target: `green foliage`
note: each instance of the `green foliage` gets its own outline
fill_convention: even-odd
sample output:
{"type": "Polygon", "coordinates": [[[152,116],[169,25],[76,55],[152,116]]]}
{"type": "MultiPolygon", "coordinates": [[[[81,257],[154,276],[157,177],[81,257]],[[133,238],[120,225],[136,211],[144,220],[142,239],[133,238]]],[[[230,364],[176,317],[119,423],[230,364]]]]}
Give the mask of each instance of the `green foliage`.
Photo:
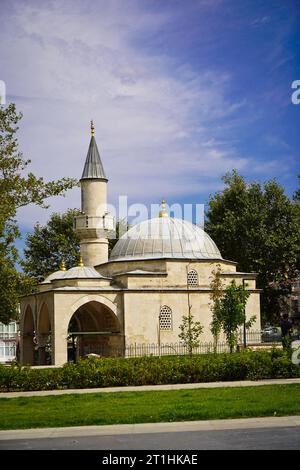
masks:
{"type": "MultiPolygon", "coordinates": [[[[247,300],[250,294],[243,285],[237,286],[234,280],[225,288],[222,298],[219,300],[218,309],[218,321],[226,337],[231,353],[237,344],[238,328],[244,324],[245,316],[245,309],[247,300]]],[[[254,316],[248,323],[248,328],[255,318],[254,316]]]]}
{"type": "Polygon", "coordinates": [[[300,267],[300,218],[299,191],[295,194],[294,201],[290,200],[282,188],[274,179],[262,185],[257,182],[247,184],[242,176],[235,171],[224,176],[225,189],[210,198],[206,224],[206,230],[216,243],[224,258],[237,261],[240,272],[258,272],[257,287],[262,289],[262,306],[263,320],[271,322],[278,320],[280,313],[284,307],[287,294],[291,292],[291,280],[297,277],[300,267]]]}
{"type": "MultiPolygon", "coordinates": [[[[74,266],[78,263],[80,254],[80,240],[73,228],[74,217],[81,214],[78,209],[68,209],[66,213],[61,214],[53,213],[46,225],[42,226],[36,223],[33,233],[27,236],[24,252],[25,257],[21,264],[26,274],[31,277],[40,282],[49,274],[59,269],[61,261],[64,260],[67,269],[74,266]]],[[[115,238],[109,240],[109,248],[112,249],[119,237],[122,222],[117,222],[115,238]]]]}
{"type": "Polygon", "coordinates": [[[10,366],[6,366],[0,365],[0,391],[8,391],[15,390],[13,391],[24,390],[32,391],[39,390],[50,390],[62,388],[63,379],[62,377],[62,369],[33,369],[29,367],[23,367],[17,364],[13,364],[10,366]]]}
{"type": "Polygon", "coordinates": [[[255,380],[271,378],[300,377],[300,366],[292,363],[287,353],[281,350],[276,352],[262,351],[249,351],[245,350],[240,353],[230,354],[226,353],[220,354],[212,354],[163,357],[117,358],[96,359],[96,358],[84,359],[75,364],[69,363],[60,368],[34,369],[17,365],[7,366],[0,365],[0,391],[37,390],[84,388],[138,385],[168,384],[244,380],[255,380]]]}
{"type": "Polygon", "coordinates": [[[130,229],[130,225],[124,220],[122,219],[116,222],[116,228],[114,233],[110,236],[108,236],[109,240],[109,256],[116,243],[117,243],[120,237],[130,229]]]}
{"type": "MultiPolygon", "coordinates": [[[[300,189],[296,190],[295,194],[294,194],[293,198],[296,202],[300,203],[300,189]]],[[[300,182],[300,174],[298,174],[299,184],[300,182]]]]}
{"type": "Polygon", "coordinates": [[[46,208],[45,200],[50,197],[62,194],[77,183],[74,179],[66,178],[56,181],[45,182],[43,178],[38,178],[27,170],[31,160],[25,160],[22,154],[18,149],[18,142],[16,136],[18,129],[17,125],[22,117],[16,110],[15,104],[10,104],[6,107],[0,106],[0,321],[6,322],[16,317],[18,313],[18,296],[31,291],[34,287],[34,282],[17,272],[16,265],[18,258],[18,254],[15,244],[16,239],[21,235],[16,219],[18,209],[29,204],[35,204],[46,208]]]}
{"type": "Polygon", "coordinates": [[[51,181],[46,183],[42,177],[37,178],[31,173],[23,173],[30,163],[30,160],[24,160],[22,153],[18,151],[18,144],[16,136],[18,129],[17,124],[22,117],[22,114],[18,114],[14,104],[10,104],[7,108],[0,107],[0,191],[1,219],[10,221],[16,214],[17,209],[32,203],[44,207],[48,207],[45,203],[45,199],[54,196],[59,195],[71,188],[76,184],[76,180],[68,178],[63,178],[57,181],[51,181]]]}
{"type": "Polygon", "coordinates": [[[80,253],[79,238],[73,229],[73,223],[74,217],[80,214],[80,211],[76,209],[70,209],[64,214],[53,213],[45,226],[36,224],[33,233],[27,236],[24,252],[25,259],[21,263],[25,273],[40,282],[49,274],[59,269],[60,263],[64,260],[67,268],[75,266],[79,260],[80,253]]]}
{"type": "Polygon", "coordinates": [[[18,305],[20,296],[29,294],[35,291],[36,287],[35,281],[22,273],[17,271],[15,268],[8,266],[4,264],[0,264],[0,318],[2,323],[8,324],[13,319],[18,320],[18,305]]]}
{"type": "Polygon", "coordinates": [[[200,336],[203,330],[203,327],[199,321],[194,322],[194,317],[190,312],[188,316],[182,316],[182,322],[179,326],[180,331],[179,337],[182,341],[184,345],[188,348],[190,354],[192,354],[194,348],[198,347],[200,343],[200,336]]]}
{"type": "Polygon", "coordinates": [[[221,300],[223,296],[223,283],[221,277],[221,266],[218,264],[212,272],[210,287],[211,292],[210,293],[210,301],[211,299],[210,307],[212,314],[211,330],[214,340],[214,350],[216,353],[217,345],[222,328],[221,315],[221,300]]]}

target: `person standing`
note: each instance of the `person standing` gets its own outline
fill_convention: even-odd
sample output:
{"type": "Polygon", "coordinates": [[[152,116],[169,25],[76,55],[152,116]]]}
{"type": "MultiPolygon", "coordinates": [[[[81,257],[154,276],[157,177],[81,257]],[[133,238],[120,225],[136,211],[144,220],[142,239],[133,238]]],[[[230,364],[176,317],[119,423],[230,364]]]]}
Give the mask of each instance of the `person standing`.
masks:
{"type": "Polygon", "coordinates": [[[281,333],[282,343],[283,349],[287,349],[290,347],[292,338],[291,337],[292,325],[293,327],[292,322],[290,318],[289,317],[288,313],[284,313],[281,318],[280,325],[281,329],[281,333]]]}

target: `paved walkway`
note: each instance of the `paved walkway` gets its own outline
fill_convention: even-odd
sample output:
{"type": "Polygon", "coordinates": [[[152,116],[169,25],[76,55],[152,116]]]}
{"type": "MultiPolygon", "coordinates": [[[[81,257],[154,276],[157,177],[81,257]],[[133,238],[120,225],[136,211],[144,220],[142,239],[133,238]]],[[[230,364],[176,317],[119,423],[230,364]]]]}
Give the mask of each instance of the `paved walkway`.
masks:
{"type": "Polygon", "coordinates": [[[286,417],[276,417],[258,418],[236,419],[210,420],[166,423],[154,423],[132,424],[70,427],[29,429],[21,430],[10,430],[0,431],[0,441],[8,440],[31,439],[49,439],[71,437],[103,436],[112,435],[164,433],[200,431],[211,431],[241,429],[274,428],[300,427],[300,416],[288,416],[286,417]]]}
{"type": "Polygon", "coordinates": [[[147,391],[155,391],[189,389],[211,388],[230,387],[243,387],[256,386],[280,384],[284,385],[289,384],[300,384],[300,378],[295,378],[293,379],[272,379],[256,381],[242,381],[220,382],[197,383],[181,384],[155,385],[135,386],[115,387],[99,388],[77,389],[54,390],[19,392],[0,392],[0,398],[9,398],[22,397],[41,396],[75,394],[102,393],[128,392],[147,391]]]}

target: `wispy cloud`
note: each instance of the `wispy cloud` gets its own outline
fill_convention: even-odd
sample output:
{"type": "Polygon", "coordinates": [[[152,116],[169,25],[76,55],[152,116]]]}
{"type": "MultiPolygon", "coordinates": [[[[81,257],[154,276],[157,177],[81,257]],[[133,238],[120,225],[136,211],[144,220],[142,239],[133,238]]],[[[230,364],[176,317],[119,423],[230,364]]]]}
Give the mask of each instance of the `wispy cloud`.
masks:
{"type": "Polygon", "coordinates": [[[255,18],[251,23],[251,25],[256,27],[265,25],[271,21],[271,16],[267,15],[263,15],[265,16],[255,18]]]}
{"type": "MultiPolygon", "coordinates": [[[[234,79],[234,71],[228,67],[217,67],[215,60],[200,69],[194,66],[195,56],[177,57],[164,49],[144,47],[145,38],[151,38],[175,28],[174,21],[180,19],[180,13],[173,8],[150,9],[145,2],[112,0],[108,1],[19,1],[11,2],[4,11],[4,26],[0,32],[1,64],[7,86],[7,95],[12,95],[24,114],[20,137],[22,148],[26,156],[31,158],[33,171],[50,179],[65,176],[80,177],[88,144],[89,120],[93,118],[96,124],[96,138],[110,182],[110,198],[115,201],[118,194],[127,194],[133,200],[140,202],[155,202],[163,195],[172,199],[190,196],[203,196],[220,187],[220,176],[232,168],[248,171],[254,166],[251,152],[239,149],[239,130],[247,113],[247,120],[256,119],[257,111],[250,112],[248,97],[228,93],[234,79]]],[[[203,0],[194,3],[199,29],[206,24],[208,11],[216,13],[223,4],[221,0],[209,1],[203,0]]],[[[53,199],[51,210],[61,210],[79,205],[79,192],[74,189],[67,197],[53,199]]],[[[19,213],[20,222],[28,226],[38,220],[44,222],[47,213],[35,208],[26,208],[19,213]]],[[[269,23],[270,17],[262,15],[251,23],[255,25],[269,23]]]]}

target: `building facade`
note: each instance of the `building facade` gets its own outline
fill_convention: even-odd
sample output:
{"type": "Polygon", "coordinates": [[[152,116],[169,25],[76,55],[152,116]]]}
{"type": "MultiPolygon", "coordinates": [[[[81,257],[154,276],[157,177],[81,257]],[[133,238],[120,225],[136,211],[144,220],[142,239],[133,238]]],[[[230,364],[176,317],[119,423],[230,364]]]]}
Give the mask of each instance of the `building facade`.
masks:
{"type": "Polygon", "coordinates": [[[13,321],[7,324],[0,323],[0,363],[10,363],[15,360],[17,356],[18,340],[18,326],[17,322],[13,321]]]}
{"type": "Polygon", "coordinates": [[[250,293],[246,308],[246,318],[256,315],[255,329],[260,330],[260,291],[256,288],[255,273],[237,273],[235,261],[224,260],[214,241],[199,227],[187,221],[170,217],[163,202],[159,216],[143,222],[133,227],[119,239],[108,258],[108,235],[113,227],[113,219],[107,210],[107,180],[96,143],[93,124],[91,140],[81,180],[81,215],[75,218],[74,227],[80,238],[82,260],[79,265],[68,270],[62,265],[60,270],[47,277],[40,285],[37,293],[23,298],[21,302],[21,363],[34,364],[36,355],[39,364],[50,363],[60,365],[77,357],[83,357],[90,353],[105,355],[111,355],[118,351],[122,354],[126,346],[153,343],[178,343],[182,317],[190,311],[196,321],[200,321],[204,328],[201,341],[212,341],[210,326],[212,318],[210,305],[211,283],[213,272],[220,268],[224,287],[234,279],[237,284],[245,284],[250,293]]]}

